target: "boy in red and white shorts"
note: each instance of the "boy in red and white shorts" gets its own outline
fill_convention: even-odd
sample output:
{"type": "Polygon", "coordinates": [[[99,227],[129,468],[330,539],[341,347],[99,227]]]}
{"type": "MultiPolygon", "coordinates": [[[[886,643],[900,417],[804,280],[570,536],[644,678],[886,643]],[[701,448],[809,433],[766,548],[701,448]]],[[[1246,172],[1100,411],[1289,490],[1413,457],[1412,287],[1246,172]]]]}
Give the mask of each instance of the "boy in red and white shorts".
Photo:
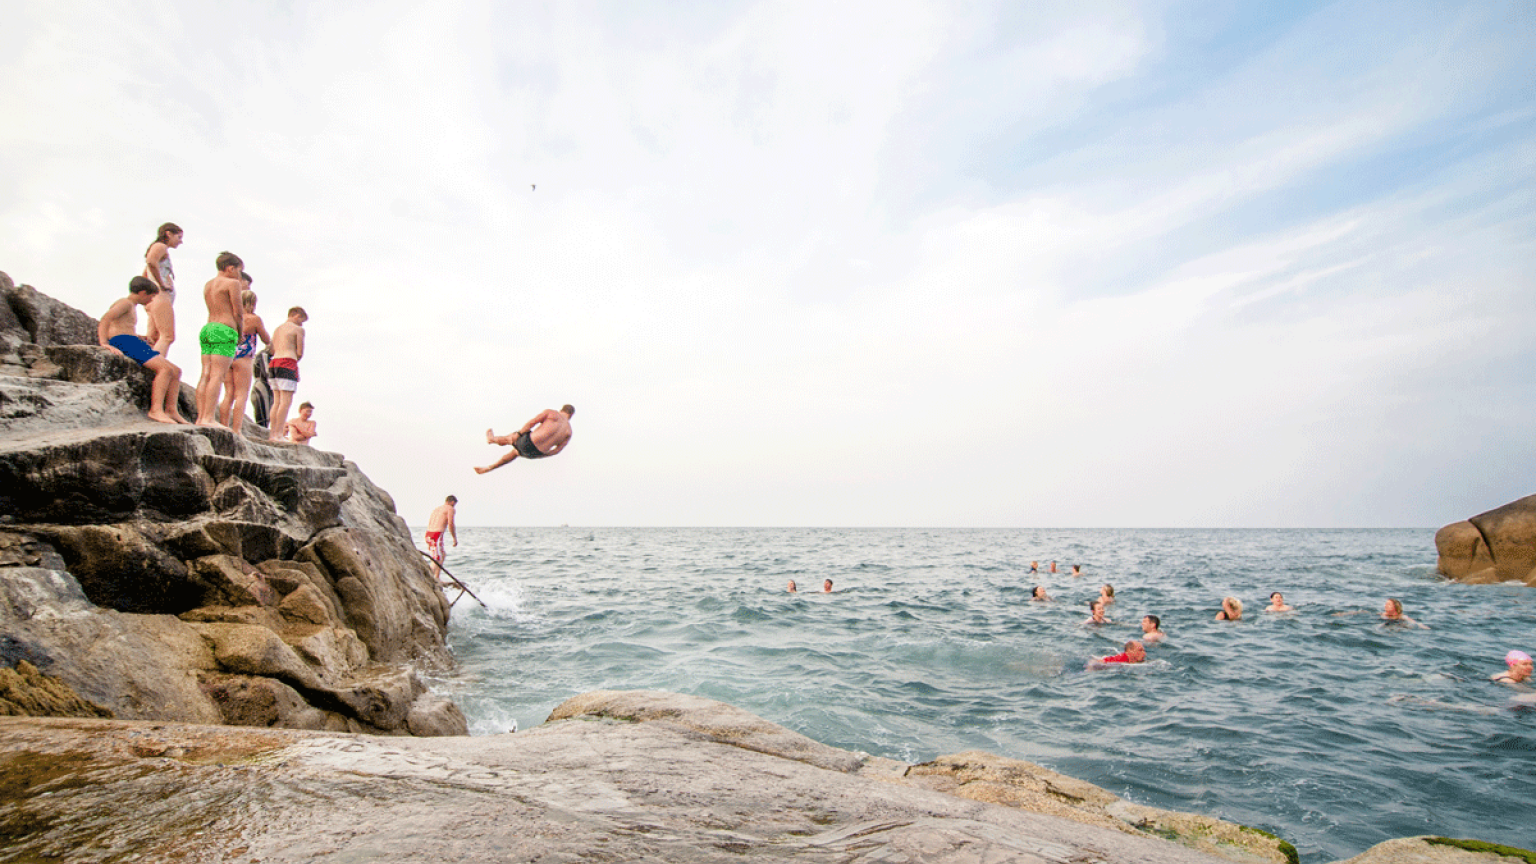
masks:
{"type": "Polygon", "coordinates": [[[444,504],[434,509],[430,515],[425,536],[429,554],[435,563],[433,576],[440,576],[441,566],[446,556],[446,549],[442,539],[445,531],[452,537],[454,547],[458,545],[455,521],[457,497],[448,495],[444,504]]]}

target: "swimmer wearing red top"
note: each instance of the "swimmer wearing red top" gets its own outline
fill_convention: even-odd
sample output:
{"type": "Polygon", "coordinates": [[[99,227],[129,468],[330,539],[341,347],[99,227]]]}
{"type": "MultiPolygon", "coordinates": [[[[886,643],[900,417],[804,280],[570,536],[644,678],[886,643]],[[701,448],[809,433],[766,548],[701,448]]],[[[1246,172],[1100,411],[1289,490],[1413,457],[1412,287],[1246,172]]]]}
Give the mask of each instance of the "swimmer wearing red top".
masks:
{"type": "Polygon", "coordinates": [[[1097,664],[1133,664],[1145,662],[1146,656],[1145,650],[1142,643],[1133,639],[1125,643],[1123,653],[1108,656],[1098,659],[1097,664]]]}

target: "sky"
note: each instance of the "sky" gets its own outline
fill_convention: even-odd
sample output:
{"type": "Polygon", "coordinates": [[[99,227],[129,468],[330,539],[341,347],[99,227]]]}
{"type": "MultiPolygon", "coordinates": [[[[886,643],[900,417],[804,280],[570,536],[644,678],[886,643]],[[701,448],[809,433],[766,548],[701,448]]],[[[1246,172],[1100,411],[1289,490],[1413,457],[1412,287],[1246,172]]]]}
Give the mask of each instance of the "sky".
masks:
{"type": "Polygon", "coordinates": [[[0,271],[96,316],[126,291],[160,222],[180,224],[177,364],[196,370],[201,287],[224,249],[244,258],[269,329],[295,304],[311,314],[298,399],[315,403],[320,446],[357,462],[414,526],[451,493],[464,526],[1438,527],[1535,492],[1536,382],[1536,5],[1528,1],[1307,3],[729,2],[94,2],[9,0],[0,92],[0,271]],[[570,446],[556,458],[473,474],[501,452],[483,439],[567,402],[577,407],[570,446]]]}

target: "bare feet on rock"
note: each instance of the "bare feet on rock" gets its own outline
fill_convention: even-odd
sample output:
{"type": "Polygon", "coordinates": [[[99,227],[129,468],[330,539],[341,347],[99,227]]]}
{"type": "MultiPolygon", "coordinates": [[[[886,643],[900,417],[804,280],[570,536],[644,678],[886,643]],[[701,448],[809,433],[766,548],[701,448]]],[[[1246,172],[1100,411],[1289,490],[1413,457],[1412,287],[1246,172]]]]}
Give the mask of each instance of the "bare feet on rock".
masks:
{"type": "Polygon", "coordinates": [[[177,419],[162,411],[150,411],[147,415],[151,420],[162,423],[174,425],[178,423],[177,419]]]}

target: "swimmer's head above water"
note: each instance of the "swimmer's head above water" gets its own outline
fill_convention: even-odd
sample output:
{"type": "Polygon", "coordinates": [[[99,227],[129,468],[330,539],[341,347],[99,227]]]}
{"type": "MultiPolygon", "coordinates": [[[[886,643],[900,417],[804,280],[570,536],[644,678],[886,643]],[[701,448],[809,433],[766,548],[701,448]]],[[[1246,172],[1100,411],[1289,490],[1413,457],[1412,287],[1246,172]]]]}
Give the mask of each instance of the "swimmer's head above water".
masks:
{"type": "Polygon", "coordinates": [[[1533,666],[1532,658],[1524,652],[1517,650],[1511,650],[1504,659],[1509,669],[1507,675],[1509,680],[1516,683],[1522,683],[1531,677],[1533,666]]]}

